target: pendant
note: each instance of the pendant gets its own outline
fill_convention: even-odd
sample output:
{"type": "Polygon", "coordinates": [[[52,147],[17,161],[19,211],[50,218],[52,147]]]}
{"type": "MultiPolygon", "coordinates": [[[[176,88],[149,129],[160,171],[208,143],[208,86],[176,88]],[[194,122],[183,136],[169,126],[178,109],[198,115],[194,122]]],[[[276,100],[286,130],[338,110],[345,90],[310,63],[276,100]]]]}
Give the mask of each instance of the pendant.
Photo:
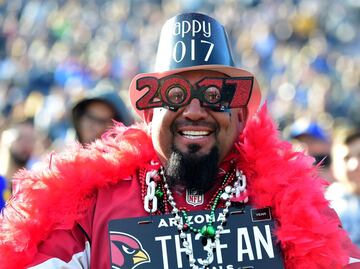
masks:
{"type": "Polygon", "coordinates": [[[203,204],[204,202],[204,194],[195,190],[191,190],[187,189],[186,192],[186,200],[187,204],[194,206],[198,206],[203,204]]]}
{"type": "Polygon", "coordinates": [[[208,238],[213,238],[215,235],[215,229],[212,225],[206,224],[208,225],[205,225],[201,228],[200,233],[204,236],[208,238]]]}

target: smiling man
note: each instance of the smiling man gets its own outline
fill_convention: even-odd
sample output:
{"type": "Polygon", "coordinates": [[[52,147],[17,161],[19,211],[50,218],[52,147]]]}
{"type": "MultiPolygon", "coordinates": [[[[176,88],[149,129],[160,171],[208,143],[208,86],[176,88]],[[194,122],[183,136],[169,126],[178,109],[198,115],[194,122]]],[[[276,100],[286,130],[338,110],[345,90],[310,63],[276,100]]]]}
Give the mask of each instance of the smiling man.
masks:
{"type": "Polygon", "coordinates": [[[278,139],[276,128],[264,107],[255,115],[260,103],[260,89],[255,77],[249,72],[234,66],[224,28],[215,19],[202,14],[188,13],[179,15],[167,21],[162,29],[154,73],[140,74],[133,79],[129,88],[132,107],[145,123],[127,128],[119,122],[99,140],[85,147],[76,147],[58,155],[54,154],[42,171],[23,171],[16,176],[17,190],[5,209],[0,224],[0,263],[3,268],[127,268],[165,268],[285,268],[289,269],[320,268],[359,268],[360,253],[351,243],[323,195],[323,180],[318,177],[312,159],[299,152],[293,152],[289,144],[278,139]]]}
{"type": "MultiPolygon", "coordinates": [[[[156,108],[148,112],[148,120],[151,125],[151,132],[154,147],[162,163],[166,164],[166,174],[172,185],[182,184],[186,184],[186,187],[203,192],[213,186],[218,170],[219,161],[224,159],[232,147],[234,143],[245,126],[247,111],[245,107],[232,109],[225,112],[218,112],[218,108],[212,109],[204,107],[199,99],[194,98],[190,100],[186,106],[181,107],[174,111],[164,108],[156,108]]],[[[191,85],[195,85],[204,78],[223,78],[227,75],[213,71],[198,70],[183,72],[178,74],[178,79],[182,79],[191,85]]],[[[177,96],[181,95],[179,102],[185,98],[185,91],[180,90],[183,89],[175,84],[175,88],[171,86],[168,92],[170,95],[172,91],[180,91],[177,96]]],[[[220,97],[208,97],[216,103],[220,97]]],[[[209,90],[218,90],[213,86],[209,86],[209,90]]],[[[217,91],[210,96],[214,96],[221,95],[217,91]]]]}

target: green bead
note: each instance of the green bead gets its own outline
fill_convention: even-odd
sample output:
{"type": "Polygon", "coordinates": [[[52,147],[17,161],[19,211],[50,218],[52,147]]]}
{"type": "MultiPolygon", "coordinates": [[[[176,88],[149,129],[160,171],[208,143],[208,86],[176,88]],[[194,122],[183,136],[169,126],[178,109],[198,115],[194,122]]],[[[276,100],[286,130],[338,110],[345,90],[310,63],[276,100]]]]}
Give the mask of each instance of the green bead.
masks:
{"type": "Polygon", "coordinates": [[[210,237],[214,237],[215,235],[215,228],[211,225],[205,225],[201,228],[200,232],[203,236],[210,237]]]}
{"type": "Polygon", "coordinates": [[[205,225],[201,228],[200,232],[203,236],[207,236],[207,225],[205,225]]]}
{"type": "Polygon", "coordinates": [[[214,237],[215,235],[215,229],[212,225],[208,225],[207,228],[207,233],[209,237],[214,237]]]}
{"type": "Polygon", "coordinates": [[[155,196],[160,199],[164,196],[164,192],[159,189],[158,188],[155,192],[155,196]]]}

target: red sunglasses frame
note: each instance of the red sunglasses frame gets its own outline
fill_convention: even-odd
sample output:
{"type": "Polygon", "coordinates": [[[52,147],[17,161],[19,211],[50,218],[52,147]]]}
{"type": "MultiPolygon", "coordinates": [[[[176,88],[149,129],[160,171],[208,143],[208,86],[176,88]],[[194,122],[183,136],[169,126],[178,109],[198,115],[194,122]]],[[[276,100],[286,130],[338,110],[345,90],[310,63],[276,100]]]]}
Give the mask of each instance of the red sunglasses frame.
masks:
{"type": "Polygon", "coordinates": [[[253,88],[254,81],[254,77],[229,77],[225,78],[211,77],[205,77],[198,81],[193,85],[184,77],[177,75],[171,75],[159,79],[155,77],[149,76],[139,78],[136,82],[136,90],[141,91],[148,89],[136,102],[136,108],[139,110],[144,110],[159,107],[164,107],[173,111],[177,111],[181,107],[183,107],[189,104],[193,98],[197,98],[202,106],[218,112],[222,112],[232,108],[246,107],[250,99],[253,88]],[[184,91],[186,97],[179,103],[174,103],[169,100],[168,95],[170,89],[175,87],[178,87],[184,91]],[[214,87],[219,90],[220,96],[219,101],[214,103],[206,100],[204,92],[211,87],[214,87]]]}

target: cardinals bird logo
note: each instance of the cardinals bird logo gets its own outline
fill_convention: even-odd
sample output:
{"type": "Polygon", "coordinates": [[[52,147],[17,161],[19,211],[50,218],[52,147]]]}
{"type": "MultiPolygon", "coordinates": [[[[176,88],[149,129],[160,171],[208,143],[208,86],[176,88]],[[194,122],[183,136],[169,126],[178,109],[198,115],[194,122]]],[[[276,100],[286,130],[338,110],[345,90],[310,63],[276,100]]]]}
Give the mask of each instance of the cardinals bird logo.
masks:
{"type": "Polygon", "coordinates": [[[138,265],[151,262],[150,256],[142,246],[141,242],[133,236],[125,233],[120,232],[110,231],[111,250],[112,268],[115,269],[132,269],[137,267],[138,265]]]}

